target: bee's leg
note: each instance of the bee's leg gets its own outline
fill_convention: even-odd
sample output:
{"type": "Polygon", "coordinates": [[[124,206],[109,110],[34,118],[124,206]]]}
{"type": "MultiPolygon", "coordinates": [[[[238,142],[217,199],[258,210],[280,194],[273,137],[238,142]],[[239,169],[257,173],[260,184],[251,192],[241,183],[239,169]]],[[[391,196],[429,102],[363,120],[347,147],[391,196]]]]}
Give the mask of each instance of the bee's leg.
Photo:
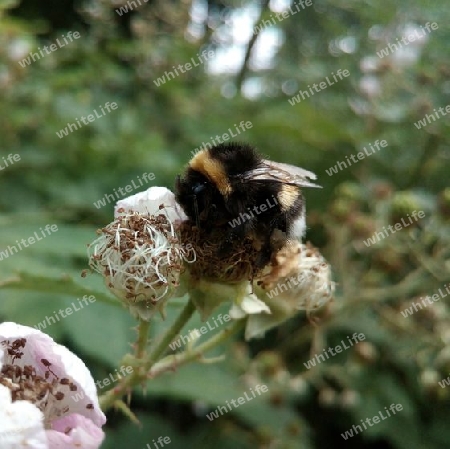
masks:
{"type": "Polygon", "coordinates": [[[219,251],[219,256],[223,257],[231,254],[246,238],[246,237],[250,235],[253,228],[253,225],[250,220],[244,222],[234,226],[231,226],[229,221],[225,226],[224,231],[224,238],[220,246],[219,251]]]}
{"type": "Polygon", "coordinates": [[[271,259],[272,251],[270,245],[271,244],[264,244],[260,251],[259,252],[255,261],[255,267],[257,270],[261,269],[269,263],[271,259]]]}
{"type": "Polygon", "coordinates": [[[219,255],[223,257],[230,255],[236,246],[236,242],[237,243],[245,238],[245,230],[240,228],[232,228],[226,231],[225,232],[225,237],[219,248],[219,255]]]}
{"type": "Polygon", "coordinates": [[[272,258],[272,254],[276,252],[283,247],[286,241],[286,223],[284,214],[278,214],[269,222],[263,223],[257,228],[258,242],[260,246],[258,257],[256,261],[257,268],[261,268],[268,264],[272,258]]]}
{"type": "Polygon", "coordinates": [[[218,219],[218,209],[215,204],[211,204],[206,207],[203,210],[200,214],[199,217],[202,229],[204,229],[207,234],[211,233],[218,219]]]}

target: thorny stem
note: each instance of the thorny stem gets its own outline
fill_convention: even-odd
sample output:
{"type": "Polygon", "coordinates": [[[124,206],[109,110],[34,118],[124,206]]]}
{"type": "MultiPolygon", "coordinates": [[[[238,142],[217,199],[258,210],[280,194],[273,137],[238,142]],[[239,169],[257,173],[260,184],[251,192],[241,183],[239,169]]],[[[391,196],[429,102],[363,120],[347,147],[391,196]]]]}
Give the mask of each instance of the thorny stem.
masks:
{"type": "Polygon", "coordinates": [[[191,317],[195,311],[195,307],[192,301],[190,299],[181,313],[170,328],[166,332],[161,340],[154,349],[150,352],[149,357],[150,366],[147,366],[147,370],[160,358],[165,351],[169,345],[179,333],[184,326],[191,317]]]}
{"type": "Polygon", "coordinates": [[[380,301],[380,297],[385,301],[392,298],[397,298],[412,294],[416,291],[418,291],[426,285],[426,281],[424,277],[425,271],[421,266],[404,277],[401,281],[394,285],[378,288],[367,288],[363,290],[355,302],[368,301],[380,301]]]}
{"type": "MultiPolygon", "coordinates": [[[[100,396],[99,400],[102,410],[106,411],[110,408],[122,397],[134,387],[147,381],[149,377],[153,378],[166,371],[198,359],[207,351],[215,347],[220,344],[243,327],[245,320],[239,320],[229,327],[218,333],[205,342],[194,349],[188,348],[182,353],[175,355],[170,355],[158,362],[158,358],[162,356],[169,345],[191,317],[195,310],[194,305],[190,299],[189,302],[172,325],[166,332],[160,341],[150,352],[141,365],[136,367],[132,374],[121,379],[118,385],[100,396]]],[[[145,343],[142,350],[142,342],[147,340],[147,332],[144,339],[145,326],[142,321],[139,326],[139,334],[136,354],[142,354],[145,349],[145,343]]]]}
{"type": "Polygon", "coordinates": [[[221,331],[202,344],[193,349],[189,349],[179,354],[170,355],[159,361],[158,363],[154,364],[148,375],[151,379],[166,371],[175,369],[183,365],[201,358],[204,353],[217,346],[242,329],[245,323],[245,320],[238,320],[229,327],[221,331]]]}
{"type": "Polygon", "coordinates": [[[148,338],[148,334],[150,326],[150,321],[141,320],[139,321],[138,330],[138,339],[136,345],[136,357],[137,359],[141,359],[144,355],[147,344],[148,338]]]}

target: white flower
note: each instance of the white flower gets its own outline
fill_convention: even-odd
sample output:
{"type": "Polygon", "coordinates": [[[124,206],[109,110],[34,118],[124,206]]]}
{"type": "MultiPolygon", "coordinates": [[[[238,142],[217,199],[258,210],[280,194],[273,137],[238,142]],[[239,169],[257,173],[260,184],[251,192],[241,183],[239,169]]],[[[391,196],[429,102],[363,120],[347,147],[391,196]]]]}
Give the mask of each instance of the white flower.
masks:
{"type": "Polygon", "coordinates": [[[403,28],[399,30],[401,36],[397,39],[402,39],[407,38],[407,46],[403,43],[396,43],[401,46],[390,55],[390,60],[393,66],[398,69],[402,69],[414,65],[419,59],[421,55],[422,47],[426,44],[429,39],[429,35],[424,34],[424,30],[417,25],[412,23],[408,23],[403,28]],[[414,40],[409,40],[410,38],[414,38],[414,40]]]}
{"type": "Polygon", "coordinates": [[[115,218],[123,214],[129,214],[138,213],[142,215],[157,215],[161,213],[161,205],[163,205],[165,213],[169,221],[173,223],[177,220],[187,220],[187,217],[182,209],[175,200],[175,195],[168,189],[164,187],[152,187],[144,191],[123,199],[116,203],[114,214],[115,218]]]}
{"type": "MultiPolygon", "coordinates": [[[[262,336],[264,332],[292,317],[300,310],[313,311],[325,305],[332,299],[334,291],[334,283],[331,277],[331,268],[317,249],[309,245],[302,244],[298,242],[290,242],[277,253],[271,266],[267,268],[265,274],[258,279],[254,288],[254,293],[259,301],[264,304],[268,310],[262,308],[260,313],[256,308],[247,309],[254,311],[249,313],[245,334],[247,340],[256,337],[262,336]]],[[[241,318],[235,306],[229,314],[234,318],[241,318]]]]}
{"type": "Polygon", "coordinates": [[[317,249],[301,244],[301,250],[298,259],[298,264],[297,271],[290,276],[280,280],[278,284],[287,283],[291,282],[290,290],[284,292],[280,292],[279,298],[286,301],[293,301],[297,309],[310,311],[320,308],[331,300],[334,290],[334,283],[331,276],[331,269],[329,265],[317,249]]]}
{"type": "Polygon", "coordinates": [[[363,73],[367,73],[376,72],[380,67],[380,60],[378,57],[372,56],[364,56],[360,61],[359,66],[360,64],[360,69],[363,73]]]}
{"type": "Polygon", "coordinates": [[[419,59],[421,55],[421,51],[420,47],[415,47],[412,46],[408,47],[403,47],[397,50],[389,56],[392,64],[395,68],[402,69],[410,66],[415,64],[419,59]]]}
{"type": "Polygon", "coordinates": [[[195,306],[200,314],[202,320],[205,321],[211,314],[221,303],[226,302],[233,301],[232,312],[236,320],[244,317],[249,313],[259,313],[266,309],[268,314],[270,312],[267,307],[257,299],[255,295],[249,295],[251,288],[251,284],[247,281],[232,284],[206,280],[204,279],[191,279],[187,278],[182,284],[185,289],[184,293],[188,293],[195,306]]]}
{"type": "Polygon", "coordinates": [[[119,215],[114,221],[101,230],[101,236],[88,247],[91,268],[103,275],[107,286],[130,310],[134,314],[145,320],[149,320],[157,309],[162,311],[162,307],[166,301],[178,287],[180,275],[183,268],[183,261],[190,262],[195,261],[195,254],[190,246],[182,247],[179,242],[173,226],[164,213],[166,209],[161,209],[158,215],[147,216],[136,213],[119,215]]]}
{"type": "Polygon", "coordinates": [[[244,318],[248,315],[251,315],[264,313],[271,314],[270,308],[253,293],[251,293],[251,286],[252,285],[248,284],[247,293],[242,299],[238,299],[232,306],[229,313],[232,319],[239,319],[244,318]]]}
{"type": "Polygon", "coordinates": [[[18,61],[21,60],[31,51],[33,47],[30,41],[26,39],[20,38],[12,39],[7,47],[7,53],[10,59],[14,61],[18,61]]]}
{"type": "Polygon", "coordinates": [[[359,88],[362,93],[369,98],[372,98],[381,95],[381,84],[378,77],[371,75],[366,75],[361,78],[359,82],[359,88]]]}
{"type": "Polygon", "coordinates": [[[107,420],[100,409],[94,381],[88,369],[80,359],[66,348],[56,343],[47,335],[38,330],[13,323],[7,322],[0,324],[0,438],[2,449],[15,449],[19,448],[36,449],[76,448],[97,449],[105,437],[101,427],[107,420]]]}
{"type": "Polygon", "coordinates": [[[406,23],[399,33],[403,36],[408,37],[409,45],[414,47],[415,46],[419,47],[425,45],[429,39],[429,37],[424,29],[418,25],[413,23],[406,23]],[[414,40],[409,41],[410,36],[414,37],[414,40]]]}
{"type": "Polygon", "coordinates": [[[46,433],[44,428],[42,412],[36,406],[29,402],[25,401],[17,401],[13,403],[11,399],[11,391],[6,387],[0,384],[0,442],[3,449],[10,449],[21,447],[29,447],[35,449],[48,449],[46,433]]]}

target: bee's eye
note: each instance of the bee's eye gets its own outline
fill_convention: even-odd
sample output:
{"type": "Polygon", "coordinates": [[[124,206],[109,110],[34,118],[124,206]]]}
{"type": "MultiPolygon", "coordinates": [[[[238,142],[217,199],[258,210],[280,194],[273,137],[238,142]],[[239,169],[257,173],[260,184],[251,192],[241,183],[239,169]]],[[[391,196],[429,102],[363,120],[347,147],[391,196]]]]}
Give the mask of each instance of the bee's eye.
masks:
{"type": "Polygon", "coordinates": [[[194,186],[193,186],[192,190],[195,195],[196,195],[203,191],[206,187],[206,184],[208,184],[204,182],[202,183],[198,183],[194,186]]]}

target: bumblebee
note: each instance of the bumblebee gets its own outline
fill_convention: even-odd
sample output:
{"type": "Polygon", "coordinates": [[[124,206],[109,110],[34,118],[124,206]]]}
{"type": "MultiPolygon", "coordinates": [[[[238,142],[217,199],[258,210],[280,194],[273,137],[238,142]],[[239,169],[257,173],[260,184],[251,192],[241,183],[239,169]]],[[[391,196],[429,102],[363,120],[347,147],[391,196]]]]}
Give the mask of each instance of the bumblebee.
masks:
{"type": "Polygon", "coordinates": [[[216,145],[209,149],[202,150],[193,156],[189,163],[186,171],[182,177],[178,176],[175,188],[176,199],[190,220],[206,237],[221,228],[223,237],[222,251],[232,251],[235,241],[250,238],[261,252],[261,264],[267,263],[275,246],[280,247],[288,240],[302,238],[305,230],[305,203],[301,189],[305,187],[321,187],[309,181],[316,179],[316,175],[309,171],[287,164],[273,162],[262,158],[251,145],[236,143],[216,145]]]}

